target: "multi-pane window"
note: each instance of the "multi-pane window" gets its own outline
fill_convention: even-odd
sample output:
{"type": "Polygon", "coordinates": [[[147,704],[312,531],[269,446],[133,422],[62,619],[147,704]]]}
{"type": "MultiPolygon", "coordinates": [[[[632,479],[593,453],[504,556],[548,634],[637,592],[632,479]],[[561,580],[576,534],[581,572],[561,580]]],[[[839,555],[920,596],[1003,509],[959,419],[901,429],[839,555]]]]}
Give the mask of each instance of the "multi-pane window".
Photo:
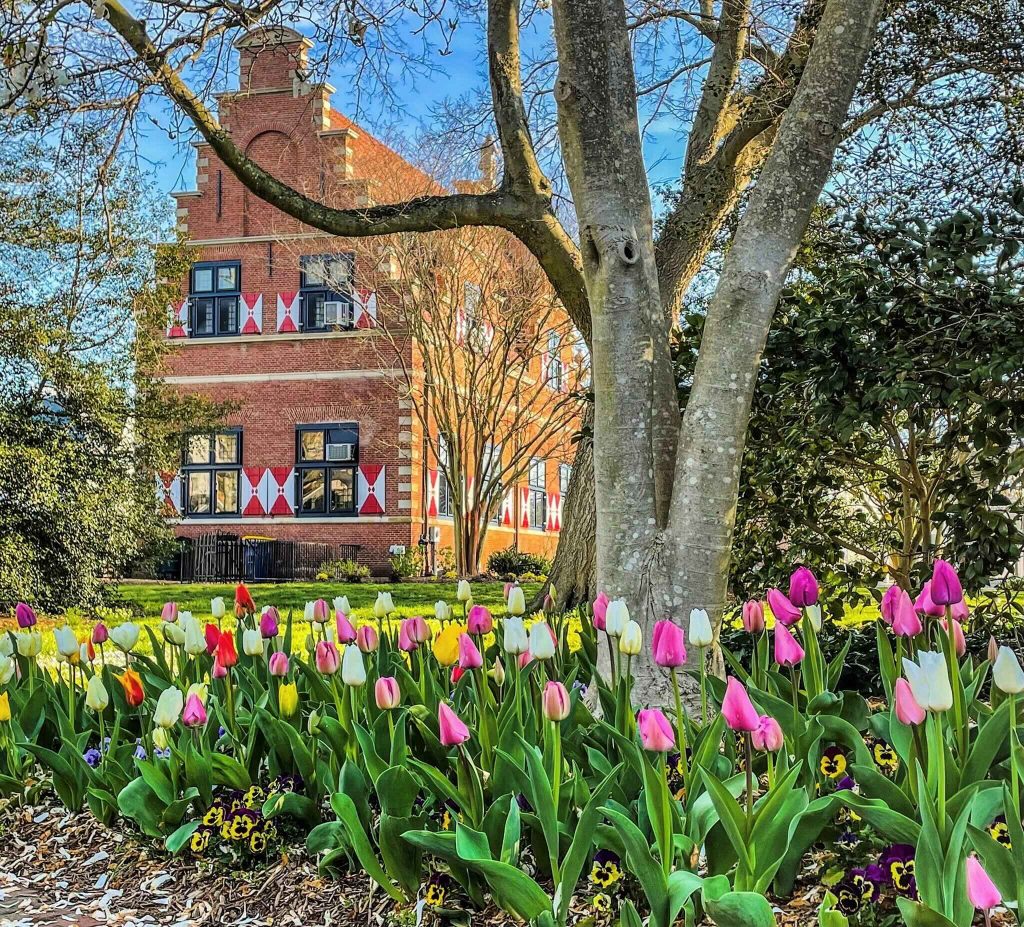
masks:
{"type": "Polygon", "coordinates": [[[300,288],[303,330],[310,331],[353,328],[354,323],[354,302],[352,292],[352,279],[355,257],[352,253],[301,256],[300,261],[300,288]]]}
{"type": "Polygon", "coordinates": [[[236,335],[239,330],[239,308],[241,281],[240,262],[235,261],[221,262],[204,262],[193,265],[190,275],[189,311],[191,335],[197,337],[236,335]]]}
{"type": "Polygon", "coordinates": [[[191,517],[237,515],[239,511],[242,430],[230,430],[211,434],[195,434],[187,438],[184,456],[183,477],[184,513],[191,517]]]}
{"type": "Polygon", "coordinates": [[[451,463],[449,443],[444,435],[439,435],[438,440],[438,506],[438,516],[452,517],[454,513],[454,506],[451,485],[446,472],[451,463]]]}
{"type": "Polygon", "coordinates": [[[528,476],[528,489],[529,493],[528,508],[529,523],[532,528],[545,528],[547,519],[546,470],[546,461],[541,458],[533,457],[530,462],[528,476]]]}
{"type": "Polygon", "coordinates": [[[550,332],[548,336],[548,361],[546,374],[549,387],[556,391],[562,391],[565,373],[560,353],[561,344],[558,332],[550,332]]]}
{"type": "MultiPolygon", "coordinates": [[[[484,492],[488,490],[488,498],[493,500],[500,497],[502,485],[499,479],[502,471],[502,444],[487,443],[484,448],[483,455],[483,471],[478,492],[482,496],[484,492]]],[[[496,523],[500,523],[501,517],[501,507],[499,503],[492,517],[496,523]]]]}
{"type": "Polygon", "coordinates": [[[298,504],[297,509],[299,515],[326,515],[330,516],[351,515],[356,514],[356,467],[358,460],[358,426],[353,423],[299,426],[296,436],[296,472],[298,504]]]}
{"type": "Polygon", "coordinates": [[[572,468],[570,464],[564,463],[559,463],[559,491],[563,501],[568,494],[572,468]]]}

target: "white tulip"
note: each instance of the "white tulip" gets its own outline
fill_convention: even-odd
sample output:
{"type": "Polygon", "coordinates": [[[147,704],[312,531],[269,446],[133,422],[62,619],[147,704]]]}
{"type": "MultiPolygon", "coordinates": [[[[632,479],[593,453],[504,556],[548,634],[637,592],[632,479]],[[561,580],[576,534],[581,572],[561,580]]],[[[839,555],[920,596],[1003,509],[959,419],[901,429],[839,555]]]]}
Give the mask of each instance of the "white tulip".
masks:
{"type": "Polygon", "coordinates": [[[805,607],[805,614],[809,621],[815,632],[821,632],[823,624],[822,613],[820,605],[817,604],[805,607]]]}
{"type": "Polygon", "coordinates": [[[903,667],[913,695],[921,707],[931,712],[943,712],[949,710],[953,703],[953,695],[948,676],[948,669],[944,655],[940,652],[919,651],[917,664],[907,658],[903,658],[903,667]]]}
{"type": "Polygon", "coordinates": [[[619,640],[619,648],[620,652],[628,656],[635,656],[641,652],[643,641],[642,628],[636,621],[630,620],[627,624],[619,640]]]}
{"type": "Polygon", "coordinates": [[[15,644],[11,634],[6,632],[0,633],[0,657],[9,657],[13,655],[15,647],[15,644]]]}
{"type": "Polygon", "coordinates": [[[605,629],[607,634],[613,637],[617,637],[621,636],[630,620],[628,608],[624,599],[620,598],[612,601],[608,604],[606,615],[606,624],[605,629]]]}
{"type": "Polygon", "coordinates": [[[378,592],[377,598],[374,604],[374,615],[379,618],[383,618],[395,611],[395,606],[390,592],[384,591],[378,592]]]}
{"type": "Polygon", "coordinates": [[[183,646],[186,638],[186,633],[183,627],[177,623],[165,622],[161,622],[161,629],[164,639],[173,646],[183,646]]]}
{"type": "Polygon", "coordinates": [[[459,580],[457,587],[457,599],[461,602],[468,602],[472,597],[471,587],[468,580],[459,580]]]}
{"type": "Polygon", "coordinates": [[[366,673],[362,653],[358,647],[350,645],[345,647],[342,659],[341,673],[343,682],[349,686],[358,687],[364,685],[366,681],[366,673]]]}
{"type": "Polygon", "coordinates": [[[117,647],[125,653],[129,653],[135,647],[138,642],[140,634],[140,628],[135,623],[127,622],[114,628],[109,631],[109,638],[117,647]]]}
{"type": "Polygon", "coordinates": [[[86,695],[86,706],[97,712],[103,712],[109,703],[109,695],[103,683],[101,675],[97,674],[91,677],[87,686],[86,695]]]}
{"type": "Polygon", "coordinates": [[[171,686],[163,691],[160,695],[154,710],[153,721],[160,728],[169,729],[177,723],[184,706],[184,697],[181,691],[175,686],[171,686]]]}
{"type": "Polygon", "coordinates": [[[529,651],[529,641],[522,617],[515,616],[503,620],[503,648],[508,653],[517,655],[529,651]]]}
{"type": "Polygon", "coordinates": [[[54,629],[54,636],[58,653],[63,660],[68,660],[79,652],[79,643],[77,637],[72,629],[67,625],[54,629]]]}
{"type": "Polygon", "coordinates": [[[338,596],[333,599],[333,605],[336,612],[341,612],[342,614],[349,615],[351,611],[347,596],[338,596]]]}
{"type": "Polygon", "coordinates": [[[689,618],[688,638],[691,645],[700,648],[709,647],[713,641],[713,631],[707,610],[701,609],[692,609],[689,618]]]}
{"type": "Polygon", "coordinates": [[[16,666],[15,662],[11,656],[5,656],[0,661],[0,686],[6,685],[13,677],[16,670],[16,666]]]}
{"type": "Polygon", "coordinates": [[[314,618],[315,604],[313,601],[306,601],[304,608],[304,620],[308,622],[312,622],[314,618]]]}
{"type": "Polygon", "coordinates": [[[210,605],[213,618],[220,619],[224,617],[226,613],[226,607],[224,598],[219,596],[211,599],[210,605]]]}
{"type": "Polygon", "coordinates": [[[556,644],[551,630],[546,622],[540,621],[531,626],[529,634],[529,651],[534,659],[543,661],[554,657],[556,650],[556,644]]]}
{"type": "Polygon", "coordinates": [[[435,604],[434,611],[436,619],[440,622],[444,622],[448,620],[452,617],[452,611],[450,606],[444,600],[438,600],[435,604]]]}
{"type": "Polygon", "coordinates": [[[40,654],[42,646],[42,641],[41,632],[37,631],[25,631],[17,634],[16,639],[16,645],[19,655],[26,658],[35,658],[40,654]]]}
{"type": "Polygon", "coordinates": [[[180,626],[184,628],[188,622],[193,620],[193,614],[189,611],[179,611],[176,621],[180,626]]]}
{"type": "Polygon", "coordinates": [[[510,615],[520,615],[524,614],[526,610],[525,595],[523,590],[520,586],[516,585],[509,590],[507,609],[510,615]]]}
{"type": "Polygon", "coordinates": [[[184,648],[187,653],[192,656],[197,656],[205,652],[207,648],[205,637],[199,622],[190,615],[188,621],[183,624],[184,632],[185,636],[184,641],[184,648]]]}
{"type": "Polygon", "coordinates": [[[94,653],[90,654],[90,643],[81,643],[79,649],[79,659],[81,663],[89,663],[93,659],[94,653]]]}
{"type": "Polygon", "coordinates": [[[259,629],[245,629],[242,635],[242,648],[245,655],[254,657],[263,655],[264,650],[264,642],[259,629]]]}
{"type": "Polygon", "coordinates": [[[204,706],[206,705],[208,696],[208,684],[204,683],[192,683],[189,687],[186,693],[186,699],[192,695],[196,695],[204,706]]]}
{"type": "Polygon", "coordinates": [[[1007,694],[1018,694],[1024,691],[1024,671],[1014,651],[1009,646],[1000,646],[996,659],[993,665],[993,682],[1000,690],[1007,694]]]}

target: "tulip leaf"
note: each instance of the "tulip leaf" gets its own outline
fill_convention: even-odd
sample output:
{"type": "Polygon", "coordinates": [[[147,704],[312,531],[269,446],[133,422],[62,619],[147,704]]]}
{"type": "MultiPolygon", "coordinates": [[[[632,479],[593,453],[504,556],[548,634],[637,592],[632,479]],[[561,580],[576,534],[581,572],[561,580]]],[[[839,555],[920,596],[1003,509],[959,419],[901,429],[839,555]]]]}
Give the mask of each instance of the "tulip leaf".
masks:
{"type": "Polygon", "coordinates": [[[836,907],[838,899],[830,891],[826,891],[818,910],[818,923],[819,927],[848,927],[849,921],[847,917],[839,910],[836,907]]]}
{"type": "Polygon", "coordinates": [[[202,751],[196,748],[193,744],[189,744],[185,752],[185,769],[188,782],[197,788],[202,801],[205,806],[209,806],[213,802],[211,771],[210,761],[202,751]]]}
{"type": "Polygon", "coordinates": [[[402,834],[412,829],[423,827],[425,820],[424,815],[404,816],[382,812],[379,822],[378,843],[382,859],[387,873],[397,881],[408,897],[414,898],[421,882],[421,851],[413,844],[402,839],[402,834]]]}
{"type": "Polygon", "coordinates": [[[188,842],[193,833],[200,827],[202,821],[196,820],[183,824],[167,837],[165,841],[165,848],[172,854],[178,853],[188,842]]]}
{"type": "Polygon", "coordinates": [[[211,780],[214,784],[223,785],[242,791],[247,790],[252,783],[248,773],[244,766],[235,759],[225,754],[216,753],[211,756],[211,780]]]}
{"type": "Polygon", "coordinates": [[[521,836],[521,817],[518,802],[515,795],[510,795],[508,799],[508,811],[503,830],[500,853],[500,861],[514,865],[518,864],[519,847],[521,836]]]}
{"type": "Polygon", "coordinates": [[[309,825],[317,824],[320,818],[317,803],[304,795],[293,792],[279,792],[270,796],[263,805],[263,815],[269,819],[283,815],[287,815],[302,821],[309,825]]]}
{"type": "Polygon", "coordinates": [[[738,803],[719,780],[713,774],[701,768],[701,774],[718,813],[720,822],[737,856],[744,871],[749,874],[753,869],[753,861],[745,832],[745,820],[738,803]]]}
{"type": "Polygon", "coordinates": [[[371,734],[361,725],[353,722],[353,728],[366,768],[370,775],[371,780],[375,783],[389,766],[378,754],[371,734]]]}
{"type": "Polygon", "coordinates": [[[307,853],[314,856],[348,846],[347,829],[341,821],[336,820],[321,823],[311,829],[306,838],[305,847],[307,853]]]}
{"type": "Polygon", "coordinates": [[[880,799],[886,803],[889,807],[911,819],[915,817],[917,813],[914,804],[910,799],[892,780],[878,772],[877,768],[873,765],[852,764],[851,772],[859,786],[862,794],[869,798],[880,799]]]}
{"type": "Polygon", "coordinates": [[[356,807],[349,796],[342,792],[335,792],[331,799],[331,806],[346,828],[351,846],[365,872],[393,898],[401,903],[406,900],[404,893],[393,885],[392,881],[381,866],[362,824],[356,807]]]}
{"type": "Polygon", "coordinates": [[[664,924],[664,917],[660,914],[666,910],[668,889],[664,872],[651,853],[648,840],[631,819],[627,816],[606,805],[601,809],[603,814],[611,820],[621,841],[629,870],[635,875],[642,887],[649,903],[654,923],[664,924]]]}
{"type": "Polygon", "coordinates": [[[178,797],[173,794],[172,782],[166,770],[166,764],[156,765],[152,760],[136,760],[136,765],[142,777],[151,788],[162,805],[168,805],[178,797]]]}
{"type": "Polygon", "coordinates": [[[140,777],[131,782],[118,794],[117,801],[121,813],[135,822],[146,835],[153,837],[162,836],[160,814],[162,804],[152,789],[144,779],[140,777]]]}
{"type": "Polygon", "coordinates": [[[701,895],[707,916],[718,927],[775,927],[776,921],[771,905],[763,895],[755,892],[733,891],[711,898],[706,892],[701,895]]]}
{"type": "Polygon", "coordinates": [[[1004,898],[1013,898],[1017,891],[1016,880],[1017,876],[1012,853],[1009,849],[994,838],[987,831],[970,824],[967,830],[973,848],[980,858],[983,866],[1004,898]]]}
{"type": "Polygon", "coordinates": [[[668,902],[667,923],[671,925],[676,922],[679,912],[694,894],[703,888],[704,879],[695,873],[687,870],[678,870],[671,873],[668,878],[668,902]]]}
{"type": "Polygon", "coordinates": [[[891,809],[884,801],[877,799],[870,799],[855,793],[851,790],[841,790],[834,793],[836,799],[853,810],[878,830],[896,841],[916,845],[920,834],[920,825],[910,818],[891,809]]]}
{"type": "Polygon", "coordinates": [[[985,779],[993,762],[1005,747],[1009,731],[1009,702],[1004,700],[993,712],[987,721],[977,732],[960,775],[959,784],[961,788],[985,779]]]}
{"type": "Polygon", "coordinates": [[[419,782],[402,766],[392,766],[385,769],[376,780],[375,788],[383,811],[396,816],[409,816],[420,790],[419,782]]]}
{"type": "Polygon", "coordinates": [[[631,901],[627,900],[620,906],[620,912],[619,927],[643,927],[643,922],[635,907],[631,901]]]}
{"type": "Polygon", "coordinates": [[[944,915],[922,903],[914,901],[908,898],[899,897],[896,902],[907,927],[959,927],[944,915]]]}

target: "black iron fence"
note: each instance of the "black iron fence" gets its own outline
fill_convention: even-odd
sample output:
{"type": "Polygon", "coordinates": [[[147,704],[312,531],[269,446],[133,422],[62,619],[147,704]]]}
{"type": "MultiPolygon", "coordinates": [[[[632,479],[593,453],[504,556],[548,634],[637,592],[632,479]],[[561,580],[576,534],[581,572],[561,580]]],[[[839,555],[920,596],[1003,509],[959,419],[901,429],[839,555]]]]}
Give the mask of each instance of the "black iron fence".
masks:
{"type": "Polygon", "coordinates": [[[314,580],[327,564],[342,559],[358,561],[361,548],[357,545],[247,538],[224,534],[210,534],[192,538],[181,538],[178,554],[162,565],[159,571],[161,578],[178,579],[183,582],[213,582],[314,580]]]}

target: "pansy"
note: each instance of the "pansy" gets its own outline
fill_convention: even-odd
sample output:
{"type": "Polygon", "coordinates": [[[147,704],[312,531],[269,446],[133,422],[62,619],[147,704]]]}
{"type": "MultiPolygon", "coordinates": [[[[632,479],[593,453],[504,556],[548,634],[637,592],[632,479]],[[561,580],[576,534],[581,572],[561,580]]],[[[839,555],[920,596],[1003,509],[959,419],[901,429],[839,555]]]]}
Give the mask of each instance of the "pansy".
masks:
{"type": "Polygon", "coordinates": [[[668,768],[668,785],[670,792],[676,800],[682,801],[685,797],[686,791],[684,781],[684,776],[685,770],[682,756],[679,752],[668,754],[667,770],[668,768]]]}
{"type": "Polygon", "coordinates": [[[875,763],[884,771],[888,773],[895,772],[899,767],[899,758],[895,751],[886,741],[877,740],[872,747],[872,755],[875,763]]]}
{"type": "Polygon", "coordinates": [[[83,754],[83,758],[88,765],[94,768],[98,766],[102,757],[100,750],[96,748],[88,748],[83,754]]]}
{"type": "Polygon", "coordinates": [[[867,867],[851,869],[838,887],[836,893],[840,910],[845,914],[849,915],[856,914],[863,905],[872,903],[878,898],[881,885],[884,880],[884,874],[878,865],[872,865],[867,867]]]}
{"type": "Polygon", "coordinates": [[[915,899],[917,895],[915,872],[914,847],[906,844],[895,844],[883,851],[879,860],[879,865],[883,870],[886,881],[891,884],[898,894],[915,899]]]}
{"type": "Polygon", "coordinates": [[[611,896],[603,892],[599,892],[593,896],[592,903],[594,910],[601,914],[611,913],[612,908],[612,900],[611,896]]]}
{"type": "Polygon", "coordinates": [[[215,832],[215,828],[206,824],[202,824],[190,836],[188,845],[190,850],[194,855],[199,856],[204,855],[208,848],[212,837],[215,832]]]}
{"type": "Polygon", "coordinates": [[[819,768],[822,774],[827,777],[833,779],[837,779],[845,774],[847,767],[847,760],[844,753],[840,747],[834,745],[827,748],[820,759],[819,768]]]}
{"type": "Polygon", "coordinates": [[[1000,815],[994,819],[993,823],[987,828],[988,832],[993,839],[1008,849],[1012,849],[1012,844],[1006,819],[1004,815],[1000,815]]]}
{"type": "Polygon", "coordinates": [[[252,830],[249,835],[247,843],[248,850],[254,854],[260,854],[266,851],[271,841],[277,834],[276,829],[273,822],[261,819],[252,830]]]}
{"type": "Polygon", "coordinates": [[[266,792],[257,784],[252,784],[245,792],[242,799],[246,807],[254,809],[260,808],[266,800],[266,792]]]}
{"type": "Polygon", "coordinates": [[[250,808],[240,807],[232,810],[225,816],[220,830],[222,838],[226,840],[246,841],[261,821],[262,815],[250,808]]]}
{"type": "Polygon", "coordinates": [[[589,878],[590,882],[603,888],[607,888],[620,880],[623,876],[619,857],[612,851],[601,849],[595,855],[589,878]]]}
{"type": "Polygon", "coordinates": [[[433,872],[428,880],[424,893],[424,900],[427,905],[431,907],[442,907],[452,885],[451,879],[443,873],[437,872],[433,872]]]}

